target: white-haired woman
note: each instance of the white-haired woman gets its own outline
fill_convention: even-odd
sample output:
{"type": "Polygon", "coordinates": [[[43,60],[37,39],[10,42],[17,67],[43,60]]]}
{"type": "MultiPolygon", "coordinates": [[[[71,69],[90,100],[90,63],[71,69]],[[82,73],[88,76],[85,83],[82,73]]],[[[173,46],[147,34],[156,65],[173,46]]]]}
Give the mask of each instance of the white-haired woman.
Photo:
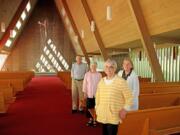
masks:
{"type": "Polygon", "coordinates": [[[106,76],[103,78],[101,80],[98,85],[95,99],[96,103],[95,107],[97,116],[97,121],[101,123],[102,123],[103,133],[103,135],[117,135],[118,128],[118,124],[121,123],[122,119],[124,119],[126,116],[127,111],[129,110],[132,104],[132,100],[133,98],[132,93],[127,84],[125,80],[119,77],[115,74],[116,68],[117,70],[117,65],[116,61],[112,60],[113,59],[109,59],[105,62],[104,66],[104,70],[107,76],[106,76]]]}
{"type": "Polygon", "coordinates": [[[87,124],[85,125],[90,126],[91,126],[95,127],[96,125],[96,117],[94,108],[95,106],[95,96],[97,88],[97,86],[99,82],[102,77],[100,73],[96,71],[97,67],[97,63],[96,62],[92,62],[90,66],[90,71],[86,73],[84,79],[83,83],[83,87],[84,97],[86,101],[86,107],[88,110],[87,115],[89,118],[89,120],[87,124]]]}
{"type": "Polygon", "coordinates": [[[120,70],[118,73],[119,76],[123,78],[123,79],[127,81],[128,85],[130,88],[133,94],[134,99],[133,100],[133,107],[132,105],[131,110],[138,110],[139,108],[139,80],[137,75],[136,74],[133,69],[133,64],[130,58],[126,57],[127,58],[124,58],[122,66],[123,66],[123,70],[120,70]]]}

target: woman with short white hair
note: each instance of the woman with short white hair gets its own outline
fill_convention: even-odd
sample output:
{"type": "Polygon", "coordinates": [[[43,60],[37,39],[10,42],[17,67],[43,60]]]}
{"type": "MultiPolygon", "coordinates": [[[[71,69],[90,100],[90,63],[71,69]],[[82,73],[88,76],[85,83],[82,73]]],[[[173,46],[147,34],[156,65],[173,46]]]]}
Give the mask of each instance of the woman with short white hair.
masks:
{"type": "Polygon", "coordinates": [[[95,127],[96,125],[96,117],[94,108],[95,106],[95,96],[97,88],[97,86],[99,82],[102,77],[102,75],[98,72],[97,72],[96,68],[97,70],[97,64],[96,62],[92,62],[90,65],[90,71],[88,71],[85,75],[83,82],[83,86],[84,98],[86,102],[86,106],[88,110],[87,115],[88,118],[89,116],[89,120],[86,125],[88,126],[92,126],[95,127]]]}
{"type": "Polygon", "coordinates": [[[109,59],[105,62],[104,67],[104,71],[106,75],[104,78],[102,78],[98,85],[95,99],[96,103],[95,107],[97,116],[97,121],[101,123],[102,123],[103,133],[103,135],[117,135],[118,128],[118,124],[122,122],[122,121],[126,116],[127,111],[129,110],[132,104],[132,100],[133,98],[132,93],[128,87],[128,86],[125,80],[119,77],[115,74],[115,72],[117,68],[117,64],[115,60],[109,59]]]}
{"type": "Polygon", "coordinates": [[[119,76],[123,78],[123,79],[127,81],[127,83],[130,88],[132,92],[134,97],[133,102],[133,107],[132,105],[131,110],[138,110],[139,108],[139,80],[137,75],[133,69],[133,63],[129,57],[125,57],[127,58],[124,58],[122,66],[123,68],[123,70],[120,70],[118,73],[119,76]]]}

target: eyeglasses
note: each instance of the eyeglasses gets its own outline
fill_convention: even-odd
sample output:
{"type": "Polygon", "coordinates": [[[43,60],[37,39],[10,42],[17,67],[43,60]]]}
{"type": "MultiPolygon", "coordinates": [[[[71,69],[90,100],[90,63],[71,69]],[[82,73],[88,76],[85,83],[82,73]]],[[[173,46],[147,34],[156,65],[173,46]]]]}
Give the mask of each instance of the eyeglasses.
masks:
{"type": "Polygon", "coordinates": [[[111,69],[111,70],[115,68],[112,66],[105,66],[106,69],[111,69]]]}

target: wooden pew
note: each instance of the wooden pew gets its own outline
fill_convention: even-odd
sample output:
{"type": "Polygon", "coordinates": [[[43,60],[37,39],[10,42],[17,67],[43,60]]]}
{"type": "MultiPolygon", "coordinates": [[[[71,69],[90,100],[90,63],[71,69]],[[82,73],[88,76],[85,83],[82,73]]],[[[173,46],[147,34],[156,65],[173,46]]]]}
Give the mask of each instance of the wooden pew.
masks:
{"type": "Polygon", "coordinates": [[[0,91],[3,92],[3,95],[6,103],[13,103],[15,100],[15,95],[13,87],[11,85],[9,80],[0,80],[0,91]]]}
{"type": "Polygon", "coordinates": [[[180,106],[175,106],[171,107],[166,107],[150,109],[136,111],[130,112],[127,115],[126,119],[124,119],[122,124],[119,125],[118,134],[119,135],[168,135],[176,133],[180,133],[180,106]]]}
{"type": "Polygon", "coordinates": [[[144,78],[140,76],[138,77],[140,82],[151,82],[151,78],[144,78]]]}
{"type": "Polygon", "coordinates": [[[180,84],[180,82],[142,82],[140,85],[141,88],[148,87],[159,87],[166,86],[164,87],[168,86],[172,86],[177,85],[179,86],[180,84]]]}
{"type": "Polygon", "coordinates": [[[0,91],[0,113],[4,113],[5,112],[5,108],[4,95],[2,91],[0,91]]]}
{"type": "Polygon", "coordinates": [[[0,85],[0,90],[3,94],[5,103],[13,103],[15,101],[15,97],[13,95],[13,88],[11,87],[1,87],[0,85]]]}
{"type": "Polygon", "coordinates": [[[65,71],[61,72],[57,72],[57,76],[64,82],[67,89],[71,89],[71,72],[69,71],[65,71]]]}
{"type": "Polygon", "coordinates": [[[180,92],[180,84],[179,82],[171,83],[164,82],[162,83],[140,83],[140,92],[141,94],[154,93],[161,93],[166,92],[164,93],[171,92],[180,92]]]}
{"type": "Polygon", "coordinates": [[[9,80],[11,84],[14,89],[15,93],[17,93],[21,91],[23,91],[27,84],[28,83],[24,83],[26,82],[22,79],[18,79],[20,78],[16,79],[7,79],[9,80]]]}
{"type": "Polygon", "coordinates": [[[8,106],[9,105],[5,104],[4,95],[2,91],[0,91],[0,113],[6,113],[8,106]]]}
{"type": "Polygon", "coordinates": [[[32,71],[28,71],[24,72],[0,72],[0,80],[9,80],[11,84],[16,92],[22,91],[32,78],[33,76],[34,78],[34,72],[32,71]]]}
{"type": "Polygon", "coordinates": [[[23,79],[26,84],[31,80],[34,75],[34,72],[32,71],[28,71],[22,72],[24,71],[20,72],[22,71],[12,72],[3,72],[5,71],[2,72],[1,70],[0,75],[0,79],[23,79]]]}
{"type": "Polygon", "coordinates": [[[18,77],[18,79],[14,79],[10,78],[11,79],[0,79],[0,83],[1,82],[5,81],[3,82],[8,81],[9,81],[11,86],[12,86],[15,94],[20,91],[23,91],[26,85],[26,84],[23,79],[19,79],[18,77]]]}
{"type": "MultiPolygon", "coordinates": [[[[71,89],[71,72],[69,71],[59,71],[61,72],[57,72],[57,76],[63,81],[68,89],[71,89]]],[[[150,82],[151,79],[149,78],[145,78],[139,77],[140,82],[150,82]]],[[[99,72],[102,74],[102,77],[105,77],[106,75],[103,71],[99,72]]]]}
{"type": "Polygon", "coordinates": [[[153,87],[155,88],[151,87],[142,89],[140,89],[140,94],[144,94],[155,93],[161,93],[176,92],[180,92],[180,86],[170,86],[168,87],[153,87]]]}
{"type": "Polygon", "coordinates": [[[176,92],[178,93],[162,93],[146,94],[141,94],[139,97],[139,108],[140,110],[144,109],[155,108],[163,107],[174,106],[180,105],[180,92],[176,92]]]}
{"type": "MultiPolygon", "coordinates": [[[[57,76],[65,83],[67,89],[71,89],[71,82],[72,84],[71,76],[71,72],[69,71],[59,71],[61,72],[57,72],[57,76]]],[[[100,72],[104,78],[105,74],[104,72],[100,72]]]]}

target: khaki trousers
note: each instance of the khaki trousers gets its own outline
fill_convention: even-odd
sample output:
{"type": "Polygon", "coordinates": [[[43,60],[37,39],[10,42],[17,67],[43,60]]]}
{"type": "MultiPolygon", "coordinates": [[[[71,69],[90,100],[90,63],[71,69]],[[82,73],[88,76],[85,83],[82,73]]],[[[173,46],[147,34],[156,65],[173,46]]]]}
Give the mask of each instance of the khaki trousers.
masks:
{"type": "Polygon", "coordinates": [[[77,110],[79,108],[80,112],[82,109],[83,111],[83,91],[82,90],[83,80],[81,81],[79,81],[72,79],[72,108],[73,110],[77,110]],[[79,106],[78,108],[78,102],[77,104],[78,100],[79,98],[79,106]]]}

